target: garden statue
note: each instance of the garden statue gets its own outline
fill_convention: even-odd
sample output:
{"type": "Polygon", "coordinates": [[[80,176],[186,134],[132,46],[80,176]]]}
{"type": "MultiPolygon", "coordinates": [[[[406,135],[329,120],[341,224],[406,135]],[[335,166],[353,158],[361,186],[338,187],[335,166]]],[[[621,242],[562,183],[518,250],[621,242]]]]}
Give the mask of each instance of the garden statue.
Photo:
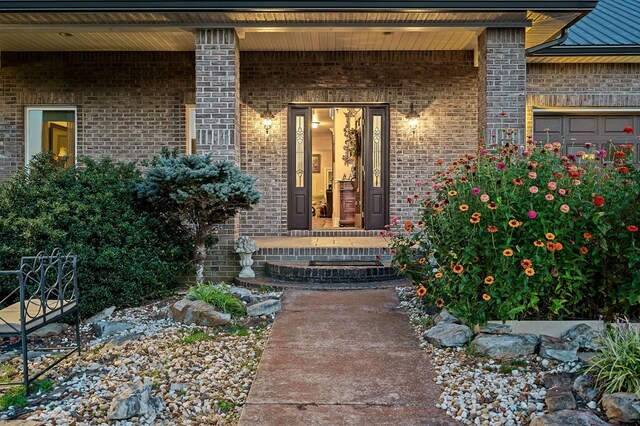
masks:
{"type": "Polygon", "coordinates": [[[240,265],[243,267],[239,275],[240,278],[251,278],[255,277],[255,273],[251,267],[253,265],[252,254],[260,249],[256,245],[255,241],[246,236],[242,236],[235,241],[234,246],[235,252],[240,255],[240,265]]]}

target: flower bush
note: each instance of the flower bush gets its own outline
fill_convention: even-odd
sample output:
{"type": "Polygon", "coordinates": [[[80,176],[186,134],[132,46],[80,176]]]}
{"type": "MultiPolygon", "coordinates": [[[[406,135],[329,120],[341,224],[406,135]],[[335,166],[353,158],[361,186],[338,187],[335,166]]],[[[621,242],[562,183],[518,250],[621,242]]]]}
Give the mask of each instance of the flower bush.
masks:
{"type": "Polygon", "coordinates": [[[561,143],[535,143],[529,139],[524,147],[507,141],[499,147],[480,148],[476,154],[465,156],[449,165],[439,160],[440,168],[429,187],[418,182],[417,194],[408,200],[418,208],[421,220],[416,223],[394,218],[383,234],[388,237],[395,264],[414,281],[425,300],[447,308],[473,325],[493,319],[507,320],[532,317],[549,319],[628,315],[637,315],[640,305],[640,244],[638,240],[640,221],[640,173],[631,160],[633,147],[627,144],[611,145],[610,152],[599,151],[586,144],[584,151],[564,156],[561,143]]]}

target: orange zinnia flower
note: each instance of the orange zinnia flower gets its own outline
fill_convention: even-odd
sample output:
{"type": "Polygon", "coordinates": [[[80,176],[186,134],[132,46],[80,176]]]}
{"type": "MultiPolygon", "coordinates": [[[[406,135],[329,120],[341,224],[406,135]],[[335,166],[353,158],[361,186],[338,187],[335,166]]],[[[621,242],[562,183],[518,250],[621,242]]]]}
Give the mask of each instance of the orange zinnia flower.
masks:
{"type": "Polygon", "coordinates": [[[438,272],[435,274],[435,278],[438,279],[442,278],[443,274],[442,272],[438,272]]]}
{"type": "Polygon", "coordinates": [[[550,240],[554,240],[556,238],[554,234],[552,233],[546,233],[545,235],[546,239],[550,240]]]}
{"type": "Polygon", "coordinates": [[[474,218],[479,218],[481,217],[481,213],[477,212],[474,212],[471,216],[474,218]]]}
{"type": "Polygon", "coordinates": [[[535,240],[533,244],[537,247],[544,247],[544,242],[543,242],[540,240],[535,240]]]}
{"type": "Polygon", "coordinates": [[[488,285],[492,285],[495,281],[494,277],[492,276],[488,276],[484,279],[484,283],[488,285]]]}
{"type": "Polygon", "coordinates": [[[485,293],[485,294],[482,295],[483,300],[488,301],[491,299],[491,296],[485,293]]]}
{"type": "Polygon", "coordinates": [[[443,299],[437,299],[436,304],[436,305],[438,308],[442,308],[444,305],[445,304],[443,299]]]}
{"type": "Polygon", "coordinates": [[[464,267],[462,265],[458,264],[452,268],[454,273],[459,274],[460,274],[464,271],[464,267]]]}
{"type": "Polygon", "coordinates": [[[451,196],[457,196],[458,193],[456,192],[458,191],[452,190],[448,192],[448,195],[451,196]]]}
{"type": "Polygon", "coordinates": [[[492,202],[488,204],[487,207],[488,208],[491,210],[496,210],[498,207],[496,203],[494,202],[492,202]]]}
{"type": "Polygon", "coordinates": [[[406,232],[411,232],[413,229],[413,225],[411,221],[408,220],[404,222],[404,228],[406,232]]]}
{"type": "Polygon", "coordinates": [[[532,267],[532,261],[529,259],[523,259],[521,263],[521,266],[526,269],[532,267]]]}
{"type": "Polygon", "coordinates": [[[418,263],[422,265],[423,264],[424,264],[426,260],[423,256],[422,258],[420,258],[418,263]]]}
{"type": "Polygon", "coordinates": [[[425,223],[424,221],[420,220],[417,225],[420,227],[424,227],[425,223]]]}
{"type": "Polygon", "coordinates": [[[470,221],[472,224],[476,224],[480,222],[480,218],[478,217],[472,217],[471,216],[470,221]]]}
{"type": "Polygon", "coordinates": [[[423,286],[419,286],[416,292],[417,292],[418,297],[422,297],[427,293],[427,289],[423,286]]]}
{"type": "Polygon", "coordinates": [[[588,253],[588,251],[589,251],[587,247],[583,246],[584,247],[581,247],[579,251],[580,253],[580,254],[584,255],[588,253]]]}
{"type": "Polygon", "coordinates": [[[628,231],[634,233],[634,232],[638,232],[638,226],[632,225],[628,225],[627,228],[628,231]]]}
{"type": "Polygon", "coordinates": [[[555,244],[552,242],[547,242],[547,250],[552,252],[555,251],[555,244]]]}
{"type": "Polygon", "coordinates": [[[502,254],[506,257],[512,257],[514,253],[512,249],[508,248],[508,249],[503,250],[502,254]]]}
{"type": "Polygon", "coordinates": [[[525,269],[525,274],[530,277],[536,274],[533,268],[530,267],[525,269]]]}
{"type": "Polygon", "coordinates": [[[510,227],[515,228],[516,228],[522,225],[522,222],[520,222],[514,219],[513,219],[508,222],[508,223],[510,227]]]}
{"type": "Polygon", "coordinates": [[[494,233],[498,232],[498,228],[496,226],[490,225],[492,226],[488,226],[487,230],[489,231],[487,232],[494,233]]]}
{"type": "Polygon", "coordinates": [[[588,233],[589,232],[584,232],[583,234],[583,238],[587,239],[585,240],[590,240],[592,238],[592,234],[588,233]]]}
{"type": "Polygon", "coordinates": [[[403,264],[400,269],[401,271],[405,271],[407,267],[407,264],[403,264]]]}
{"type": "Polygon", "coordinates": [[[459,209],[464,212],[469,210],[469,206],[465,204],[459,206],[459,209]]]}
{"type": "Polygon", "coordinates": [[[554,246],[555,246],[555,250],[559,251],[563,249],[563,245],[559,242],[556,242],[554,246]]]}

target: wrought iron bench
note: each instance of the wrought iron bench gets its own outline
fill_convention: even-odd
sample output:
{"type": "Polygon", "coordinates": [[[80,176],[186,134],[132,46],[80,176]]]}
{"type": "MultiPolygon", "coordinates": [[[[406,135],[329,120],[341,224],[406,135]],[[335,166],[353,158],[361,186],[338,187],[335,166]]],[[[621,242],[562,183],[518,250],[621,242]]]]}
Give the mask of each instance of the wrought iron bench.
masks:
{"type": "Polygon", "coordinates": [[[19,269],[14,271],[0,271],[0,275],[16,276],[19,285],[0,301],[0,338],[11,337],[19,337],[21,341],[23,369],[23,382],[19,383],[14,382],[1,384],[3,386],[23,384],[28,395],[30,385],[39,377],[48,371],[64,359],[76,352],[80,355],[79,305],[77,271],[77,257],[73,254],[65,254],[57,248],[50,255],[42,252],[35,256],[22,257],[19,269]],[[38,347],[37,351],[50,352],[62,352],[61,356],[33,376],[29,377],[28,356],[28,335],[50,323],[57,321],[70,314],[75,314],[76,345],[61,347],[38,347]]]}

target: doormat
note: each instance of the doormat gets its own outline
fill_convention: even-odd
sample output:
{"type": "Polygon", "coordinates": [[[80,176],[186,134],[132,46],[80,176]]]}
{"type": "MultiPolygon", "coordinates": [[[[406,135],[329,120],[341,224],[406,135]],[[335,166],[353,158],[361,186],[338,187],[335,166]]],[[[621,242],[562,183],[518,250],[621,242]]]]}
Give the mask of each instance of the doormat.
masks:
{"type": "Polygon", "coordinates": [[[346,261],[338,260],[333,261],[309,261],[309,266],[332,267],[379,267],[384,266],[381,262],[377,260],[368,261],[352,260],[346,261]]]}

